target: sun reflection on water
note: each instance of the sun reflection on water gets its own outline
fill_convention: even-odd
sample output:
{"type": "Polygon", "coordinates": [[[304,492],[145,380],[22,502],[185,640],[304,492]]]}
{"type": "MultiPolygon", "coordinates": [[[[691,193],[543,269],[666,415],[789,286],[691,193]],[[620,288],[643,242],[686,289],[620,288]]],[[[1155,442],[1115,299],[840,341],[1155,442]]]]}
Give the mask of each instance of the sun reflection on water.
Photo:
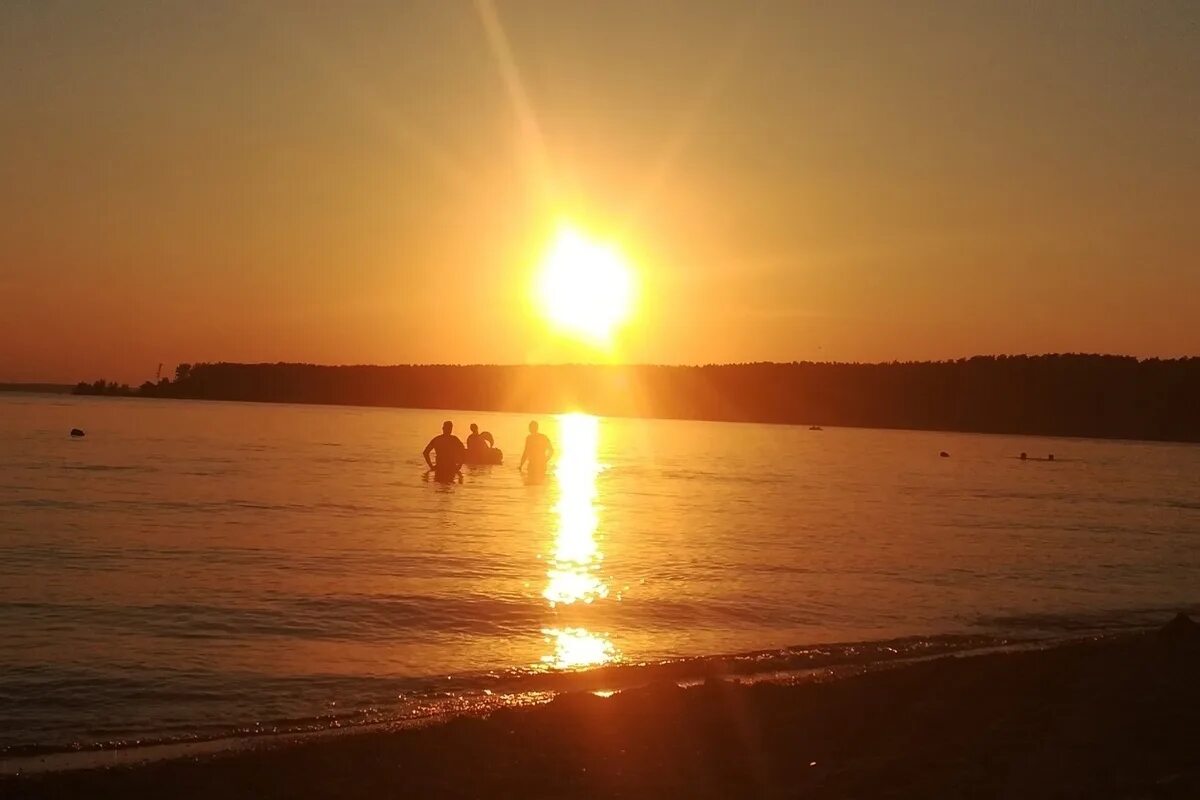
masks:
{"type": "MultiPolygon", "coordinates": [[[[559,499],[554,508],[558,524],[547,575],[547,584],[542,594],[552,608],[579,604],[588,605],[608,597],[609,589],[598,572],[603,556],[596,538],[600,518],[596,506],[597,478],[603,468],[598,459],[599,421],[594,417],[584,414],[568,414],[560,417],[560,447],[555,469],[559,490],[559,499]]],[[[598,665],[615,660],[617,653],[612,643],[605,637],[582,627],[547,627],[542,632],[554,647],[554,652],[541,658],[543,663],[555,668],[567,669],[598,665]]]]}
{"type": "Polygon", "coordinates": [[[614,646],[607,638],[593,633],[584,628],[545,628],[542,632],[554,647],[554,652],[542,657],[542,663],[557,669],[576,669],[604,664],[615,660],[617,656],[614,646]]]}

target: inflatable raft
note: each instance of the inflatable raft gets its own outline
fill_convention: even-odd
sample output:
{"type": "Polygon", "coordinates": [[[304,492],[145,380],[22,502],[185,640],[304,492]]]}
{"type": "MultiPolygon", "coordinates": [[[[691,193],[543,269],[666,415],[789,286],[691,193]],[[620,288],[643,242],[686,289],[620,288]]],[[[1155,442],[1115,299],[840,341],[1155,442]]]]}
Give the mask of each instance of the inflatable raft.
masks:
{"type": "Polygon", "coordinates": [[[503,463],[503,454],[501,450],[493,447],[473,452],[468,450],[465,454],[463,463],[470,466],[487,465],[499,465],[503,463]]]}
{"type": "Polygon", "coordinates": [[[464,465],[476,466],[481,465],[498,465],[503,463],[503,452],[494,446],[494,436],[488,431],[484,431],[479,435],[487,444],[487,448],[470,449],[466,450],[464,456],[464,465]]]}

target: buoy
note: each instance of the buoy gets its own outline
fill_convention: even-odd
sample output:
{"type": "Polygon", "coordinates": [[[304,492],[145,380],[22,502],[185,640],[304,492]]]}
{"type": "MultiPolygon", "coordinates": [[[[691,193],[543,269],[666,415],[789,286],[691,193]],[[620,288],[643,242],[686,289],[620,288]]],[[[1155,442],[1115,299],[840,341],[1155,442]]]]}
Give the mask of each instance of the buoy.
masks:
{"type": "Polygon", "coordinates": [[[948,458],[950,454],[946,451],[940,451],[939,456],[943,458],[948,458]]]}
{"type": "Polygon", "coordinates": [[[85,435],[83,430],[76,428],[72,428],[70,432],[70,436],[78,438],[85,435]]]}

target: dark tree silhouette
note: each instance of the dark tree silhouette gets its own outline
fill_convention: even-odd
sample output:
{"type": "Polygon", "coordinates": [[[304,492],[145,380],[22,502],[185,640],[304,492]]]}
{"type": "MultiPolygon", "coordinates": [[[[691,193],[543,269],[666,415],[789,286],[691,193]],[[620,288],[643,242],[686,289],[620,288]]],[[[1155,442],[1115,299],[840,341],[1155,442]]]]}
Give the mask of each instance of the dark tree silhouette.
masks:
{"type": "Polygon", "coordinates": [[[72,391],[72,394],[79,395],[131,396],[143,393],[140,389],[136,392],[127,384],[119,384],[101,379],[92,383],[82,382],[78,383],[72,391]]]}
{"type": "MultiPolygon", "coordinates": [[[[620,366],[602,365],[502,366],[480,365],[323,366],[303,364],[182,363],[176,370],[176,380],[144,385],[136,392],[143,396],[550,413],[575,409],[606,415],[1100,437],[1200,441],[1200,357],[1169,360],[1079,354],[1033,356],[980,356],[954,361],[877,364],[801,362],[687,366],[620,366]]],[[[77,394],[128,394],[130,389],[100,382],[78,385],[77,394]]]]}

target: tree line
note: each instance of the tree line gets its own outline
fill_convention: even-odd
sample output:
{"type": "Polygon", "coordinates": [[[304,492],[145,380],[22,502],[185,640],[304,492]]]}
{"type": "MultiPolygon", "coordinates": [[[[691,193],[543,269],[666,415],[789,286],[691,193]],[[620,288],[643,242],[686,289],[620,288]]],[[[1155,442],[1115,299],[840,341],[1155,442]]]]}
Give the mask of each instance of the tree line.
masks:
{"type": "Polygon", "coordinates": [[[173,379],[145,383],[136,389],[101,381],[79,384],[76,393],[207,399],[550,413],[574,409],[602,415],[842,426],[877,427],[1200,442],[1200,358],[1150,359],[1108,355],[1054,354],[1034,356],[981,356],[944,362],[842,363],[814,362],[732,364],[696,366],[607,365],[463,365],[333,366],[287,363],[265,364],[210,363],[180,364],[173,379]]]}

